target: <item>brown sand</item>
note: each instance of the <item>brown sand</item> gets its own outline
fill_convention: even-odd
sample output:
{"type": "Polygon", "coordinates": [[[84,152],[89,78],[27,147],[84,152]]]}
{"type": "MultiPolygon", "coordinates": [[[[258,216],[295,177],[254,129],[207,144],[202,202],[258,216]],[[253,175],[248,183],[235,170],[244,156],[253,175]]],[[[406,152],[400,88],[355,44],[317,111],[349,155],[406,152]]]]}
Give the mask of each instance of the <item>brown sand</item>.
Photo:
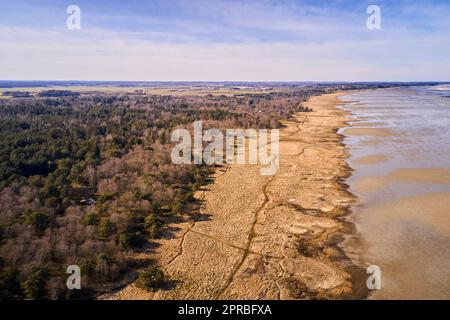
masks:
{"type": "Polygon", "coordinates": [[[388,129],[384,128],[349,128],[344,130],[344,134],[350,136],[372,136],[385,137],[389,137],[394,135],[394,133],[388,129]]]}
{"type": "Polygon", "coordinates": [[[389,159],[387,156],[383,155],[371,155],[369,156],[363,157],[355,159],[353,162],[353,163],[357,164],[368,165],[372,165],[384,162],[388,160],[389,159]]]}
{"type": "Polygon", "coordinates": [[[384,176],[367,176],[357,179],[354,183],[355,187],[359,192],[366,193],[377,191],[384,187],[391,182],[414,183],[446,184],[450,184],[450,168],[403,168],[394,171],[384,176]]]}
{"type": "Polygon", "coordinates": [[[425,195],[417,196],[405,197],[376,207],[373,209],[378,211],[378,219],[383,220],[383,223],[388,223],[389,220],[401,220],[403,224],[407,220],[414,221],[419,224],[434,228],[444,236],[450,234],[450,224],[448,220],[448,208],[450,208],[450,193],[430,193],[425,195]],[[390,215],[393,211],[396,215],[390,215]]]}
{"type": "Polygon", "coordinates": [[[171,233],[159,240],[154,252],[147,255],[156,260],[171,281],[167,288],[153,293],[147,293],[131,284],[114,293],[103,295],[102,299],[303,299],[326,298],[352,298],[365,296],[366,292],[353,285],[356,275],[363,272],[352,265],[337,246],[343,231],[350,229],[336,218],[345,215],[354,198],[340,181],[347,176],[349,171],[345,161],[347,154],[336,129],[346,125],[346,112],[335,107],[338,102],[338,93],[311,98],[307,105],[313,108],[313,112],[300,114],[284,123],[286,127],[280,133],[280,167],[275,176],[261,176],[258,165],[233,165],[216,173],[212,184],[195,196],[202,201],[201,214],[195,221],[185,216],[169,227],[171,233]]]}
{"type": "Polygon", "coordinates": [[[367,127],[377,127],[385,125],[383,124],[385,123],[379,122],[375,122],[371,121],[369,122],[366,120],[363,121],[358,119],[352,119],[352,122],[355,122],[354,126],[355,125],[367,127]]]}
{"type": "Polygon", "coordinates": [[[376,264],[382,269],[382,285],[381,290],[373,290],[369,299],[450,299],[450,271],[448,258],[450,253],[449,242],[450,223],[448,217],[448,209],[450,205],[450,194],[444,192],[404,197],[381,204],[370,205],[360,209],[358,215],[364,215],[364,219],[358,219],[357,225],[360,232],[365,238],[354,243],[352,239],[345,244],[347,252],[352,251],[359,252],[358,259],[367,265],[376,264]]]}

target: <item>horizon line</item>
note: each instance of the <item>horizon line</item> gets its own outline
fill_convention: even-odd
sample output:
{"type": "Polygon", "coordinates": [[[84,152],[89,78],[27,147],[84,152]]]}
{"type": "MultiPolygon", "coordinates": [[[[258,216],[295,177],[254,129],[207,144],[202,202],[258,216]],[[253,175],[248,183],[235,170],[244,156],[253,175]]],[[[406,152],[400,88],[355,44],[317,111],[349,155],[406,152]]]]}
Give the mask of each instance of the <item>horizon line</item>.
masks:
{"type": "Polygon", "coordinates": [[[54,79],[50,80],[32,79],[0,79],[0,82],[68,82],[66,83],[75,82],[85,82],[89,83],[98,82],[112,83],[117,82],[140,83],[211,83],[450,83],[450,80],[446,81],[436,80],[414,80],[410,81],[392,80],[358,80],[354,81],[342,80],[319,80],[321,81],[313,80],[81,80],[77,79],[67,80],[54,79]]]}

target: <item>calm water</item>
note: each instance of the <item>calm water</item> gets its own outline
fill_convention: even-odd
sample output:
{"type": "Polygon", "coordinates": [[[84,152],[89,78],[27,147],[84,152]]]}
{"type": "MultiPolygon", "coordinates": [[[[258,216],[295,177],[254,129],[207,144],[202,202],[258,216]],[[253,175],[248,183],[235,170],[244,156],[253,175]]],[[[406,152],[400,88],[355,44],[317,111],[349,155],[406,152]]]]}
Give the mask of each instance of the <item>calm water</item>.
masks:
{"type": "Polygon", "coordinates": [[[382,286],[380,290],[372,291],[371,298],[376,299],[400,298],[405,299],[427,299],[450,298],[450,86],[438,86],[377,90],[360,92],[343,97],[343,108],[353,114],[351,127],[343,130],[350,155],[349,164],[356,171],[348,181],[352,192],[359,196],[360,202],[353,207],[353,214],[348,218],[356,225],[359,235],[346,240],[345,248],[348,254],[364,265],[379,265],[382,273],[382,286]]]}

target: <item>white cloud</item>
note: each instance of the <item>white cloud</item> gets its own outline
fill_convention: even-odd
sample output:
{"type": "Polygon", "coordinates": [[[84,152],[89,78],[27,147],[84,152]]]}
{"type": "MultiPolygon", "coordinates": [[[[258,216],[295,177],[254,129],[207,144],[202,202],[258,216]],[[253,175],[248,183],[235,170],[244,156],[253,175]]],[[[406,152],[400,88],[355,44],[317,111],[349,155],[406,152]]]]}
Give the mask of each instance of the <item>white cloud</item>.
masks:
{"type": "Polygon", "coordinates": [[[279,6],[268,12],[267,4],[252,7],[253,11],[245,10],[245,4],[237,3],[230,7],[216,5],[203,7],[201,1],[198,6],[189,8],[201,16],[202,10],[222,19],[223,23],[207,26],[204,21],[186,19],[173,21],[179,32],[173,30],[123,31],[117,32],[100,29],[84,29],[77,31],[58,29],[41,30],[0,26],[0,79],[81,80],[195,80],[294,81],[308,80],[319,81],[341,80],[352,81],[399,81],[438,80],[447,81],[450,73],[450,46],[447,34],[414,32],[403,26],[390,30],[371,32],[362,27],[355,30],[355,21],[341,20],[330,11],[304,7],[300,8],[305,12],[314,12],[314,16],[306,15],[304,20],[299,19],[288,10],[297,9],[289,6],[279,6]],[[299,37],[268,41],[239,34],[246,28],[280,32],[299,32],[299,37]],[[206,36],[216,33],[233,34],[239,41],[223,41],[198,38],[203,31],[206,36]]]}

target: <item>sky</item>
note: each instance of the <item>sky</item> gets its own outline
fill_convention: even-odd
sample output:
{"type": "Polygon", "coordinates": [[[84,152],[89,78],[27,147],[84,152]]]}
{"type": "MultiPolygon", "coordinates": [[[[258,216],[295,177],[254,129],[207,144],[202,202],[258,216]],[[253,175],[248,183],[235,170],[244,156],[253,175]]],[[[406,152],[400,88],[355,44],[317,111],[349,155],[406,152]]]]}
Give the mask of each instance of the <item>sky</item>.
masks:
{"type": "Polygon", "coordinates": [[[278,0],[131,0],[125,1],[107,0],[14,0],[0,0],[0,80],[108,80],[139,81],[450,81],[450,0],[407,0],[388,1],[341,0],[327,1],[278,0]],[[369,5],[378,5],[381,11],[381,30],[368,30],[366,23],[370,15],[366,12],[369,5]],[[69,30],[65,24],[70,15],[66,12],[68,5],[77,5],[81,11],[81,29],[69,30]]]}

